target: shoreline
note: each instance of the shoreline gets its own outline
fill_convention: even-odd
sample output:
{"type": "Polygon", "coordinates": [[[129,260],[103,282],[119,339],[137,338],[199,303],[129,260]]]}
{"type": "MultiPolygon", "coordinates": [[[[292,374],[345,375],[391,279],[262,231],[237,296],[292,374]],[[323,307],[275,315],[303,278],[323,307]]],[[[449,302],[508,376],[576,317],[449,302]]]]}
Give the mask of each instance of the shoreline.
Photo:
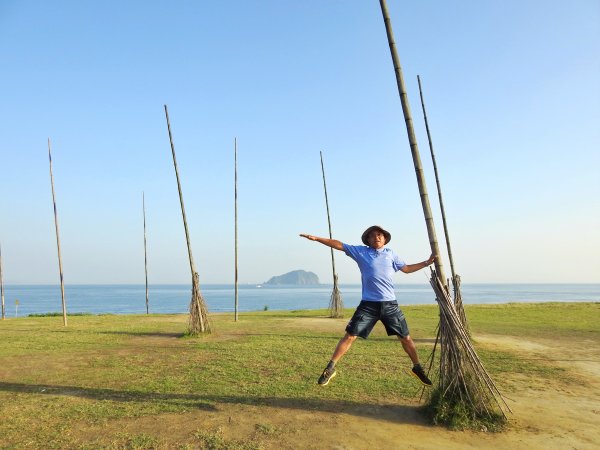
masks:
{"type": "MultiPolygon", "coordinates": [[[[571,303],[600,301],[600,284],[575,284],[545,285],[531,284],[513,285],[477,284],[464,284],[460,287],[464,305],[523,303],[537,303],[558,302],[571,303]]],[[[66,308],[69,313],[111,314],[134,314],[146,312],[146,294],[145,285],[67,285],[65,289],[66,308]]],[[[332,289],[332,285],[304,286],[279,286],[259,287],[245,285],[238,290],[238,312],[311,310],[328,308],[332,289]]],[[[51,313],[62,310],[60,287],[56,285],[5,285],[5,304],[7,316],[51,313]]],[[[191,285],[149,285],[148,308],[152,314],[162,313],[170,314],[187,313],[191,294],[191,285]]],[[[206,285],[199,287],[210,313],[235,312],[235,292],[234,285],[206,285]]],[[[407,306],[436,304],[435,295],[428,284],[408,285],[397,285],[395,292],[398,303],[403,307],[407,306]]],[[[345,309],[355,308],[361,300],[361,285],[339,285],[345,309]]]]}
{"type": "MultiPolygon", "coordinates": [[[[467,309],[472,308],[489,308],[501,306],[507,307],[512,306],[520,307],[533,305],[538,306],[545,305],[549,306],[560,305],[578,305],[583,306],[600,305],[600,301],[575,301],[528,301],[522,302],[516,301],[497,303],[464,304],[467,309]]],[[[156,317],[161,316],[178,316],[190,314],[187,311],[183,312],[154,312],[146,313],[142,312],[126,313],[119,313],[101,312],[97,313],[87,312],[67,312],[67,316],[71,317],[100,316],[152,316],[156,317]]],[[[328,308],[320,308],[316,309],[280,309],[252,310],[238,311],[240,315],[262,313],[266,315],[272,315],[284,313],[292,314],[297,313],[309,313],[316,318],[321,317],[321,314],[327,316],[328,312],[328,308]]],[[[34,318],[43,317],[62,317],[62,312],[56,311],[44,313],[32,313],[16,317],[7,316],[6,319],[34,318]]],[[[434,303],[432,304],[399,304],[400,307],[404,309],[434,308],[438,305],[434,303]]],[[[222,316],[232,314],[234,309],[226,311],[209,311],[209,315],[222,316]]],[[[355,307],[345,307],[344,310],[349,314],[338,320],[345,321],[352,314],[355,307]]]]}

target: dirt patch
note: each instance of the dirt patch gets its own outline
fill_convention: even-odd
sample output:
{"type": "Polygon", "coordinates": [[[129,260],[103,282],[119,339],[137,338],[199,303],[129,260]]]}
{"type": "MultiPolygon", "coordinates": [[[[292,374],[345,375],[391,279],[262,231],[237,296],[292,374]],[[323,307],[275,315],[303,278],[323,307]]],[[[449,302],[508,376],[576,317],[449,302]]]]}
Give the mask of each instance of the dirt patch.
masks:
{"type": "Polygon", "coordinates": [[[600,382],[600,347],[597,342],[591,339],[571,340],[560,339],[554,340],[529,338],[525,340],[512,336],[480,335],[476,337],[477,342],[490,347],[496,346],[520,353],[524,353],[531,357],[547,361],[568,369],[576,369],[576,373],[584,375],[587,383],[598,386],[600,382]]]}

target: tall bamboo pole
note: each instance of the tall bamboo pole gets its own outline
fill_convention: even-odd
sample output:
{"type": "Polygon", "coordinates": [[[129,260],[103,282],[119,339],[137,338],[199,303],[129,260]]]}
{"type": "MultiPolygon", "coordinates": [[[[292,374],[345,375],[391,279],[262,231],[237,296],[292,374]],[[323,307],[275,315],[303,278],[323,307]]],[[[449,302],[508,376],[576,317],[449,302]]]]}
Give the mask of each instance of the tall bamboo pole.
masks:
{"type": "Polygon", "coordinates": [[[451,270],[454,293],[454,304],[461,320],[466,329],[468,330],[466,315],[462,301],[462,295],[460,289],[460,276],[456,274],[455,269],[446,217],[438,171],[437,164],[433,147],[432,141],[424,99],[422,88],[421,80],[419,75],[417,75],[421,104],[426,128],[430,152],[434,169],[439,202],[440,205],[446,243],[451,270]]]}
{"type": "Polygon", "coordinates": [[[2,257],[1,244],[0,246],[0,292],[1,300],[2,316],[2,320],[5,320],[5,302],[4,293],[3,282],[2,261],[2,257]]]}
{"type": "Polygon", "coordinates": [[[59,270],[60,276],[61,290],[63,321],[64,326],[67,326],[67,317],[65,297],[64,282],[62,263],[60,243],[59,233],[59,229],[55,196],[52,168],[51,149],[51,145],[50,138],[48,138],[48,148],[49,158],[50,174],[52,193],[56,235],[58,256],[59,270]]]}
{"type": "Polygon", "coordinates": [[[453,279],[456,276],[450,241],[443,200],[437,165],[433,147],[431,135],[425,106],[420,76],[417,75],[421,104],[426,128],[430,152],[434,169],[435,176],[438,195],[441,211],[446,242],[451,270],[453,279]]]}
{"type": "MultiPolygon", "coordinates": [[[[330,248],[331,254],[333,278],[333,289],[329,306],[330,312],[330,317],[339,318],[343,316],[343,301],[338,286],[338,278],[335,267],[335,261],[333,248],[330,248]]],[[[320,156],[324,189],[325,198],[328,222],[329,234],[330,239],[333,239],[332,235],[332,231],[327,191],[323,158],[322,152],[320,150],[320,156]]]]}
{"type": "MultiPolygon", "coordinates": [[[[438,245],[421,163],[399,59],[394,40],[390,19],[385,0],[379,0],[386,28],[388,40],[393,62],[414,164],[432,252],[436,255],[435,269],[432,273],[430,281],[440,308],[440,334],[441,344],[439,385],[435,392],[439,393],[437,404],[431,397],[430,407],[437,418],[452,417],[462,411],[461,420],[465,418],[475,424],[481,416],[496,417],[490,406],[494,399],[499,406],[496,395],[500,395],[493,388],[481,372],[471,371],[478,359],[471,351],[470,339],[459,319],[453,320],[452,314],[456,314],[452,303],[444,300],[449,296],[447,283],[442,267],[438,245]],[[454,344],[462,336],[467,345],[462,348],[454,344]],[[486,387],[487,391],[482,388],[480,382],[486,387]],[[466,358],[470,355],[471,359],[466,358]]],[[[505,420],[505,415],[500,418],[505,420]]]]}
{"type": "MultiPolygon", "coordinates": [[[[320,158],[321,164],[325,198],[328,223],[329,236],[332,240],[332,229],[331,225],[330,214],[327,191],[325,173],[323,159],[322,151],[320,151],[320,158]]],[[[333,269],[334,284],[336,284],[336,280],[335,261],[333,249],[331,249],[332,271],[333,269]]]]}
{"type": "Polygon", "coordinates": [[[238,322],[238,190],[237,167],[237,138],[234,138],[234,238],[235,242],[234,261],[235,270],[234,281],[234,287],[235,293],[234,306],[235,310],[234,317],[234,321],[238,322]]]}
{"type": "Polygon", "coordinates": [[[430,243],[431,252],[436,256],[435,263],[436,273],[441,279],[442,284],[447,287],[447,282],[445,278],[432,215],[426,185],[425,178],[420,158],[417,141],[415,136],[412,118],[406,90],[404,83],[402,71],[395,43],[390,19],[385,0],[379,0],[386,29],[389,46],[393,63],[401,102],[416,175],[423,210],[430,243]]]}
{"type": "Polygon", "coordinates": [[[145,276],[145,287],[146,305],[146,309],[148,315],[149,313],[149,302],[148,283],[148,279],[147,256],[147,248],[146,229],[146,225],[145,202],[145,197],[143,191],[143,215],[144,237],[144,242],[145,276]]]}
{"type": "Polygon", "coordinates": [[[208,319],[208,312],[204,301],[201,295],[199,285],[199,278],[193,258],[182,193],[175,152],[172,136],[168,112],[167,105],[164,105],[170,143],[177,182],[181,209],[185,232],[191,273],[192,275],[192,298],[190,304],[189,333],[193,336],[202,333],[209,333],[211,330],[210,323],[208,319]]]}
{"type": "Polygon", "coordinates": [[[190,268],[192,275],[197,272],[193,258],[190,241],[189,233],[186,216],[181,185],[180,180],[173,141],[169,118],[167,105],[164,105],[164,107],[167,123],[170,142],[172,153],[173,162],[175,171],[181,208],[186,238],[190,268]]]}

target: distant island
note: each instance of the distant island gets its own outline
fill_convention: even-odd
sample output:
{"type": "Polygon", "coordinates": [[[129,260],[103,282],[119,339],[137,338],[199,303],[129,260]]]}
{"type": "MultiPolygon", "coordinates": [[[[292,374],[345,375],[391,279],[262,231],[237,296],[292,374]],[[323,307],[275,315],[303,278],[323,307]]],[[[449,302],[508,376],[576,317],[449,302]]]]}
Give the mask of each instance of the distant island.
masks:
{"type": "Polygon", "coordinates": [[[316,285],[320,284],[318,276],[315,273],[302,270],[295,270],[279,276],[274,276],[270,280],[263,284],[268,285],[316,285]]]}

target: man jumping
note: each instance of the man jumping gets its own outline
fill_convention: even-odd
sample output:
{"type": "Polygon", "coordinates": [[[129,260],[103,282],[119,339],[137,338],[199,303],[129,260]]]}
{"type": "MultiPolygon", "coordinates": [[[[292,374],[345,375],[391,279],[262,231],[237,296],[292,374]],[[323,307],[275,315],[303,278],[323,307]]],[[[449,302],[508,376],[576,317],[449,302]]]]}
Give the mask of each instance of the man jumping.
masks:
{"type": "Polygon", "coordinates": [[[367,338],[378,320],[382,322],[388,335],[396,335],[413,364],[411,373],[425,385],[432,386],[431,382],[420,365],[416,347],[409,334],[409,330],[404,316],[397,303],[394,290],[393,276],[395,272],[413,273],[430,265],[436,260],[433,254],[426,261],[407,265],[392,250],[385,247],[391,239],[391,233],[376,225],[366,229],[362,235],[363,246],[349,245],[336,240],[304,234],[300,236],[323,244],[334,249],[343,251],[357,263],[361,272],[362,290],[362,299],[345,330],[345,334],[336,347],[329,363],[318,380],[318,384],[324,386],[336,375],[335,365],[350,348],[357,337],[367,338]]]}

